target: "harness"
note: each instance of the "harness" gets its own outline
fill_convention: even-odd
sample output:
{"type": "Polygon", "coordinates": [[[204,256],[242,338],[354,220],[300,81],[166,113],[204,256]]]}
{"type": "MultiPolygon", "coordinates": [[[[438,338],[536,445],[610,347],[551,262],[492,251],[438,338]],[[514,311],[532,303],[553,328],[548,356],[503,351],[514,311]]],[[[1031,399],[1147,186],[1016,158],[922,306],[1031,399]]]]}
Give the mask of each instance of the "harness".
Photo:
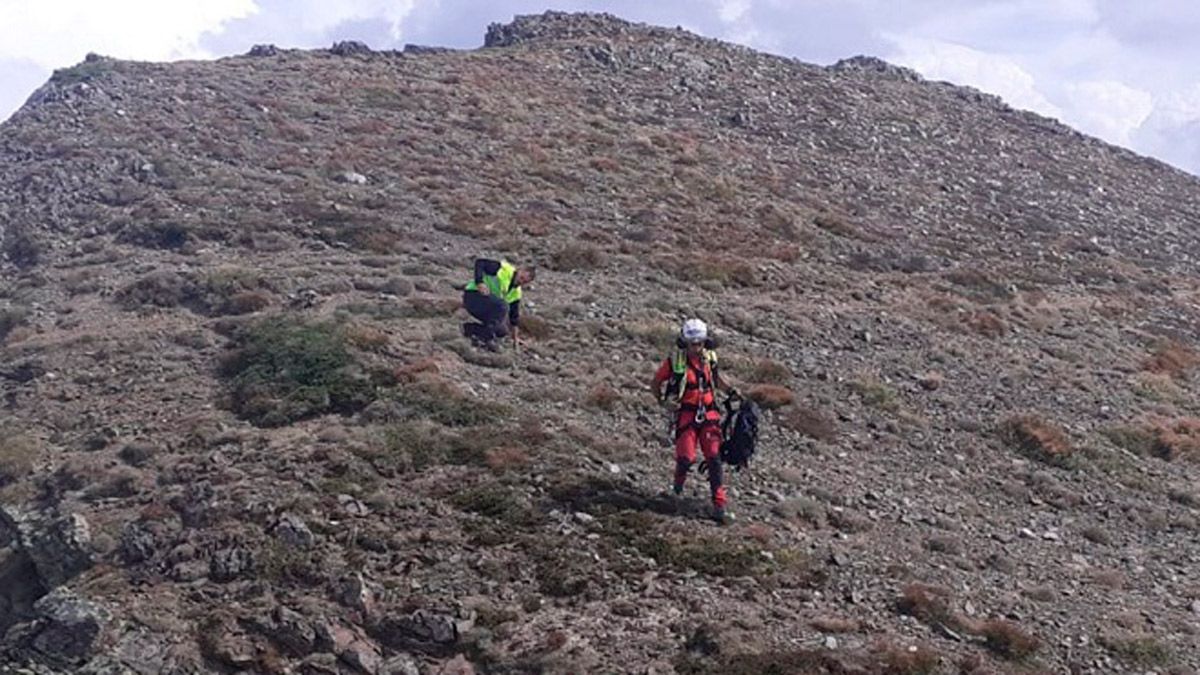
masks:
{"type": "Polygon", "coordinates": [[[713,380],[713,368],[717,362],[717,356],[715,351],[708,349],[704,350],[701,357],[702,367],[696,370],[696,384],[687,381],[687,372],[690,367],[686,349],[677,348],[671,358],[672,377],[667,390],[669,396],[673,391],[677,399],[681,402],[687,391],[697,391],[697,402],[696,406],[680,404],[680,410],[695,410],[694,425],[700,425],[707,421],[707,407],[704,402],[706,386],[711,388],[713,380]]]}

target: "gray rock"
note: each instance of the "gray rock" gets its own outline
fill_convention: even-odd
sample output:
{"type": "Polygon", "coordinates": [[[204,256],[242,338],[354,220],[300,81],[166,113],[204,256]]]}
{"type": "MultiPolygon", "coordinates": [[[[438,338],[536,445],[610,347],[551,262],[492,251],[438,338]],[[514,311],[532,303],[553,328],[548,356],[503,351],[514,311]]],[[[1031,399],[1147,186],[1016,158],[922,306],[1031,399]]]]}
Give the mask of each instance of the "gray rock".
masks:
{"type": "Polygon", "coordinates": [[[247,54],[248,56],[255,57],[270,57],[278,55],[279,51],[277,47],[273,44],[257,44],[252,47],[247,54]]]}
{"type": "Polygon", "coordinates": [[[139,521],[135,521],[126,524],[122,530],[119,542],[119,552],[123,561],[129,564],[138,563],[151,559],[159,546],[158,538],[148,525],[139,521]]]}
{"type": "Polygon", "coordinates": [[[339,654],[339,660],[360,672],[370,675],[375,675],[380,672],[383,662],[379,648],[373,644],[364,640],[356,640],[344,648],[339,654]]]}
{"type": "Polygon", "coordinates": [[[219,582],[232,581],[253,568],[253,555],[248,549],[241,547],[231,547],[215,551],[209,563],[209,578],[219,582]]]}
{"type": "Polygon", "coordinates": [[[275,535],[282,541],[290,546],[298,548],[307,548],[313,545],[315,541],[315,536],[301,517],[286,511],[280,518],[274,529],[275,535]]]}
{"type": "Polygon", "coordinates": [[[74,591],[60,586],[35,602],[34,608],[39,617],[37,634],[32,643],[34,649],[56,661],[63,662],[75,662],[81,660],[90,653],[97,640],[111,619],[111,615],[99,605],[76,595],[74,591]]]}
{"type": "Polygon", "coordinates": [[[449,615],[419,610],[408,616],[385,616],[374,624],[373,633],[382,643],[391,648],[400,650],[412,647],[423,647],[454,644],[459,640],[461,624],[449,615]]]}
{"type": "Polygon", "coordinates": [[[337,181],[344,183],[358,185],[365,185],[368,181],[367,177],[359,173],[350,171],[346,171],[337,175],[337,181]]]}
{"type": "Polygon", "coordinates": [[[286,653],[293,656],[303,656],[311,653],[316,649],[318,641],[317,630],[303,615],[284,606],[277,606],[270,617],[255,623],[254,628],[277,645],[286,653]]]}
{"type": "Polygon", "coordinates": [[[371,48],[361,41],[348,40],[334,43],[330,49],[331,53],[340,56],[360,55],[371,54],[372,52],[371,48]]]}
{"type": "Polygon", "coordinates": [[[366,615],[374,613],[379,592],[377,585],[368,582],[360,573],[340,581],[336,590],[336,599],[342,605],[358,610],[366,615]]]}
{"type": "Polygon", "coordinates": [[[416,661],[412,658],[406,655],[399,655],[390,658],[384,662],[380,669],[380,675],[420,675],[420,670],[416,661]]]}
{"type": "Polygon", "coordinates": [[[61,585],[94,564],[90,528],[86,519],[78,514],[60,515],[53,511],[45,512],[30,511],[10,506],[0,506],[0,541],[15,541],[34,566],[41,582],[47,589],[61,585]]]}

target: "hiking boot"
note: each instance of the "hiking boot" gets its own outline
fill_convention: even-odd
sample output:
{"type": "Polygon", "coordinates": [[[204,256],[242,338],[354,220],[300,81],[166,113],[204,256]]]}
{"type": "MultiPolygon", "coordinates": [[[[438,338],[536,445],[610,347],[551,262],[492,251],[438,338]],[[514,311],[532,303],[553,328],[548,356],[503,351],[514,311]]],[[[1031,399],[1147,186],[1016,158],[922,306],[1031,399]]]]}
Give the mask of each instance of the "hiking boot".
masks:
{"type": "Polygon", "coordinates": [[[722,508],[716,508],[713,513],[714,520],[718,525],[725,526],[730,525],[734,522],[735,518],[734,514],[722,508]]]}
{"type": "Polygon", "coordinates": [[[671,493],[675,496],[680,496],[683,492],[684,486],[679,484],[672,484],[670,489],[671,493]]]}

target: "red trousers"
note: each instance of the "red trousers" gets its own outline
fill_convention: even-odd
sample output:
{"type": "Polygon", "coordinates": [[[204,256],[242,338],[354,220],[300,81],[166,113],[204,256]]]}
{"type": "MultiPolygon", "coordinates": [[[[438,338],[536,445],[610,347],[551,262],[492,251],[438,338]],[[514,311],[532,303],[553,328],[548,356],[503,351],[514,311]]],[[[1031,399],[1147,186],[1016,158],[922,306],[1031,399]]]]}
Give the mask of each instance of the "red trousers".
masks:
{"type": "Polygon", "coordinates": [[[723,482],[723,468],[719,456],[721,437],[719,422],[719,413],[712,411],[708,419],[698,425],[695,421],[695,410],[682,410],[678,413],[675,442],[676,466],[674,480],[675,486],[681,489],[685,482],[688,474],[697,457],[697,445],[707,463],[707,469],[713,505],[717,508],[724,508],[726,501],[726,492],[723,482]]]}

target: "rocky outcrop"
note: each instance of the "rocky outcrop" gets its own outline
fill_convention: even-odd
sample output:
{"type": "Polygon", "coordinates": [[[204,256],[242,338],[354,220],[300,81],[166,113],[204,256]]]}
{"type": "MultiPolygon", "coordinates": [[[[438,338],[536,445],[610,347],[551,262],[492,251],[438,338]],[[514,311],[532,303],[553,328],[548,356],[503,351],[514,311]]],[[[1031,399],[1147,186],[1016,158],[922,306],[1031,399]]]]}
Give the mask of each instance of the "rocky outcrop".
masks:
{"type": "Polygon", "coordinates": [[[0,607],[0,629],[37,614],[36,601],[45,593],[60,586],[93,564],[94,556],[91,546],[91,534],[87,520],[77,514],[62,514],[54,510],[41,511],[10,506],[0,506],[0,594],[4,595],[0,607]]]}

